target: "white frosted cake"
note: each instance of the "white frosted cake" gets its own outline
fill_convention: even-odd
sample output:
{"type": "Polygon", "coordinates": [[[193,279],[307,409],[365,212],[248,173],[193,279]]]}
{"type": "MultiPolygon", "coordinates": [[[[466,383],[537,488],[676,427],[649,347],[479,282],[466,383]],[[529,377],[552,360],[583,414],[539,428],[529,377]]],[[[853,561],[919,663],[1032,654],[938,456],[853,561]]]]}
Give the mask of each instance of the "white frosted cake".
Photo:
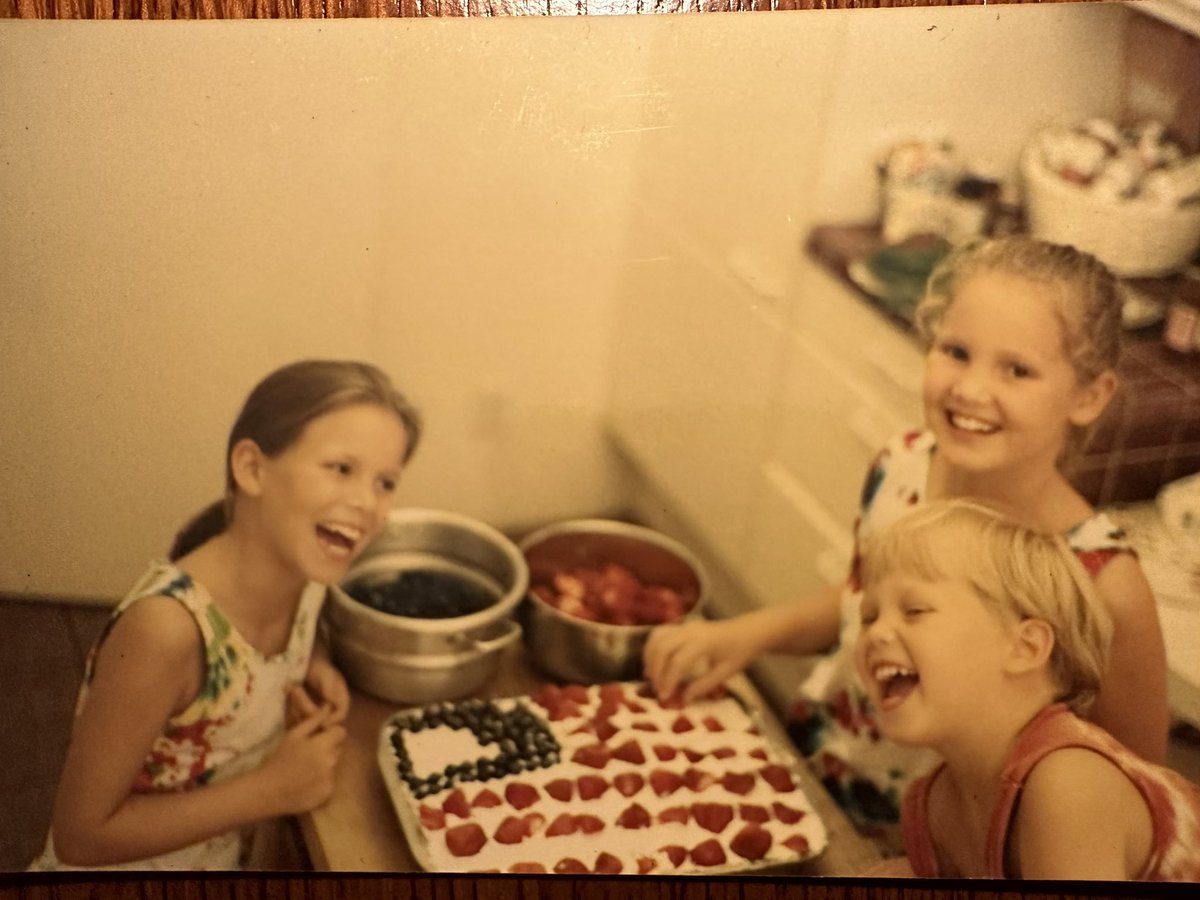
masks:
{"type": "Polygon", "coordinates": [[[397,713],[386,722],[380,738],[380,763],[400,820],[417,860],[429,871],[464,872],[680,874],[743,871],[805,860],[822,852],[827,840],[824,826],[796,782],[792,756],[766,739],[738,700],[731,696],[696,702],[682,709],[659,703],[643,683],[613,683],[591,687],[546,685],[531,697],[443,704],[397,713]]]}

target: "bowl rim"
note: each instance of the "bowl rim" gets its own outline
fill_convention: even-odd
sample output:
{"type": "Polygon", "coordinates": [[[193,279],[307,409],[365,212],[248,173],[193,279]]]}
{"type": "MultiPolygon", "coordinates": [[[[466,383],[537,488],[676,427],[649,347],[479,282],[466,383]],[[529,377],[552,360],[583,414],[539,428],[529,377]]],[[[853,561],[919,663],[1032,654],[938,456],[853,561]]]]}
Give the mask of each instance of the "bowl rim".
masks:
{"type": "Polygon", "coordinates": [[[389,512],[384,528],[390,523],[403,524],[413,521],[430,522],[458,527],[489,540],[511,561],[514,572],[513,585],[492,604],[480,611],[457,617],[435,618],[408,617],[377,610],[353,598],[343,587],[354,580],[356,570],[364,562],[361,555],[352,563],[339,583],[330,586],[329,596],[339,607],[366,615],[367,620],[383,625],[392,625],[427,634],[439,634],[467,630],[491,623],[511,613],[529,591],[529,572],[524,555],[516,544],[498,529],[482,520],[458,512],[420,507],[403,507],[389,512]]]}
{"type": "MultiPolygon", "coordinates": [[[[708,600],[709,582],[704,565],[695,553],[675,538],[653,528],[620,520],[599,518],[582,518],[556,522],[538,529],[521,539],[518,544],[528,571],[527,551],[548,539],[562,534],[591,533],[639,539],[672,553],[689,566],[696,578],[699,590],[695,601],[679,622],[697,615],[708,600]]],[[[657,624],[623,625],[593,621],[565,613],[544,600],[531,590],[527,589],[527,595],[536,606],[560,620],[581,627],[596,629],[603,633],[630,635],[646,634],[662,625],[657,624]]]]}

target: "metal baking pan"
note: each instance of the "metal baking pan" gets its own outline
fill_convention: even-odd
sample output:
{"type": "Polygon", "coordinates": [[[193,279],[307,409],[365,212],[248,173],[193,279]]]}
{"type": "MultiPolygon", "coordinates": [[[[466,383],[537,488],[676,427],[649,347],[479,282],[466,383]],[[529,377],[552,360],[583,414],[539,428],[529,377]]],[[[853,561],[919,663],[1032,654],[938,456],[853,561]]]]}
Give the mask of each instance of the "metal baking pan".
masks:
{"type": "MultiPolygon", "coordinates": [[[[804,812],[804,818],[791,829],[804,835],[809,845],[807,852],[790,855],[786,858],[749,861],[727,852],[727,863],[713,866],[700,866],[686,860],[679,869],[660,866],[650,874],[687,875],[767,874],[775,870],[789,869],[820,857],[829,843],[827,830],[810,798],[805,794],[800,773],[804,764],[791,746],[772,739],[761,715],[740,696],[730,691],[728,696],[736,702],[755,731],[753,739],[761,742],[772,763],[784,766],[796,784],[795,791],[777,798],[804,812]]],[[[377,756],[382,776],[398,820],[413,856],[422,869],[429,872],[483,872],[487,864],[472,866],[473,857],[463,857],[461,865],[454,859],[440,859],[428,844],[426,832],[421,823],[419,809],[422,800],[398,770],[399,758],[391,740],[399,724],[428,713],[434,716],[460,704],[433,704],[429,706],[402,710],[387,719],[381,727],[377,747],[377,756]]],[[[530,695],[488,701],[506,712],[526,709],[544,720],[545,712],[530,695]]],[[[575,814],[588,812],[588,801],[574,798],[569,808],[575,814]]],[[[496,783],[486,781],[470,781],[461,786],[469,793],[496,783]]],[[[623,682],[622,686],[631,696],[644,686],[642,682],[623,682]]],[[[450,793],[448,788],[430,797],[429,804],[436,807],[450,793]]],[[[690,706],[679,712],[703,717],[703,707],[690,706]]],[[[651,756],[639,769],[660,768],[662,764],[651,756]]],[[[549,776],[536,770],[529,773],[530,780],[544,782],[549,776]]],[[[596,845],[596,835],[586,838],[592,853],[607,848],[596,845]]],[[[490,814],[497,817],[514,811],[507,808],[490,814]]],[[[730,806],[738,804],[737,797],[725,797],[730,806]]],[[[728,847],[727,829],[722,831],[724,847],[728,847]]],[[[629,833],[609,831],[629,839],[629,833]]],[[[558,844],[555,849],[561,853],[567,845],[558,844]]],[[[709,741],[718,742],[718,737],[709,735],[709,741]]],[[[572,778],[573,774],[563,772],[563,777],[572,778]]],[[[558,803],[547,797],[545,803],[558,803]]],[[[676,735],[669,740],[683,740],[676,735]]],[[[644,839],[645,831],[636,834],[644,839]]]]}

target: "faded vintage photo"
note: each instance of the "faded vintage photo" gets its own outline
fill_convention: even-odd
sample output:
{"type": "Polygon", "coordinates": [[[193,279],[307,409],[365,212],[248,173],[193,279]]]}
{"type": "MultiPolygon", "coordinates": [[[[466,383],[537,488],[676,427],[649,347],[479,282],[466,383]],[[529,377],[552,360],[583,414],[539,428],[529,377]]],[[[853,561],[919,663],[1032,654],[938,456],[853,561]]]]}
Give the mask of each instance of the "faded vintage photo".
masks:
{"type": "Polygon", "coordinates": [[[1200,120],[1200,8],[1194,0],[883,8],[393,5],[339,17],[303,3],[274,10],[182,3],[172,22],[10,2],[0,20],[0,492],[6,546],[0,554],[0,819],[0,872],[158,870],[1200,881],[1200,120]]]}

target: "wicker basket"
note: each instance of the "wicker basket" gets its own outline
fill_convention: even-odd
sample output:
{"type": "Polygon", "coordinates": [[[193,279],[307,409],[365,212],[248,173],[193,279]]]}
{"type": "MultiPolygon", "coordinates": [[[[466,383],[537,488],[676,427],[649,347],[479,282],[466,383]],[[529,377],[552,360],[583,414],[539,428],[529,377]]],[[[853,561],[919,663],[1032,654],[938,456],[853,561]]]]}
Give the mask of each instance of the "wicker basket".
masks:
{"type": "Polygon", "coordinates": [[[1022,168],[1026,193],[1026,211],[1030,233],[1037,238],[1074,247],[1092,254],[1108,266],[1115,275],[1133,278],[1167,275],[1184,267],[1200,247],[1200,204],[1164,209],[1162,205],[1135,200],[1117,202],[1097,197],[1047,170],[1035,149],[1031,148],[1023,155],[1022,168]]]}

